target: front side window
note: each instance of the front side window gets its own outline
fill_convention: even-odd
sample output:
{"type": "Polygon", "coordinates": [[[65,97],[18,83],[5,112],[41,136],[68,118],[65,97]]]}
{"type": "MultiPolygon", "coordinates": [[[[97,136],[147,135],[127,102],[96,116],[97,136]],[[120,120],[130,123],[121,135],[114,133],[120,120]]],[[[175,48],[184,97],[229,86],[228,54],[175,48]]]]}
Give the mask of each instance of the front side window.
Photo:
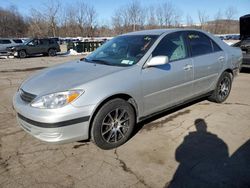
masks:
{"type": "Polygon", "coordinates": [[[13,39],[14,42],[19,44],[22,43],[22,40],[18,39],[13,39]]]}
{"type": "Polygon", "coordinates": [[[100,47],[85,58],[85,61],[90,62],[110,65],[117,66],[130,66],[136,64],[145,54],[155,41],[157,39],[158,35],[123,35],[125,36],[120,36],[116,37],[109,41],[105,43],[100,47]]]}
{"type": "Polygon", "coordinates": [[[184,33],[182,32],[176,32],[178,33],[173,33],[166,36],[162,39],[155,49],[152,54],[153,57],[158,56],[168,56],[170,62],[186,58],[187,56],[187,52],[184,40],[184,33]]]}
{"type": "Polygon", "coordinates": [[[188,35],[188,40],[190,45],[191,51],[192,56],[196,56],[208,54],[213,52],[213,50],[210,39],[207,36],[202,33],[198,32],[190,32],[188,35]]]}
{"type": "Polygon", "coordinates": [[[34,40],[32,40],[27,43],[28,45],[33,46],[38,45],[38,40],[36,39],[34,40]]]}

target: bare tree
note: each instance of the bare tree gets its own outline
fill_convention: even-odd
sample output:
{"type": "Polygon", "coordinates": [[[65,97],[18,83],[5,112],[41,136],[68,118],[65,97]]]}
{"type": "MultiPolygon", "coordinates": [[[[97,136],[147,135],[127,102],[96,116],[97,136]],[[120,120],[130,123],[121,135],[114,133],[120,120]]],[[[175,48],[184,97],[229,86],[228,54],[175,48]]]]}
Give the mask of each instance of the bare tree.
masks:
{"type": "Polygon", "coordinates": [[[60,36],[71,36],[73,37],[79,35],[81,32],[78,22],[77,15],[77,11],[76,7],[72,5],[68,5],[68,6],[64,8],[65,9],[61,12],[60,19],[60,24],[59,26],[60,28],[59,33],[60,31],[60,36]]]}
{"type": "Polygon", "coordinates": [[[172,25],[175,13],[174,10],[173,4],[170,2],[164,2],[166,3],[162,4],[162,6],[161,6],[163,11],[164,23],[166,27],[170,27],[172,25]]]}
{"type": "Polygon", "coordinates": [[[35,37],[40,37],[47,36],[48,34],[48,25],[46,19],[43,14],[35,9],[31,9],[30,12],[31,16],[30,14],[29,22],[28,35],[35,37]]]}
{"type": "Polygon", "coordinates": [[[181,15],[181,11],[176,8],[172,3],[168,1],[158,6],[156,13],[157,20],[160,27],[162,28],[163,26],[168,27],[178,27],[180,24],[181,15]]]}
{"type": "Polygon", "coordinates": [[[221,21],[223,17],[221,10],[217,10],[219,11],[215,14],[214,19],[212,30],[211,32],[216,33],[214,34],[219,34],[223,33],[223,28],[225,27],[221,25],[221,21]]]}
{"type": "Polygon", "coordinates": [[[93,36],[94,34],[94,30],[96,27],[97,13],[94,7],[90,6],[86,4],[85,3],[85,2],[81,0],[77,4],[76,10],[77,14],[77,20],[82,34],[88,36],[93,36]]]}
{"type": "MultiPolygon", "coordinates": [[[[235,18],[237,14],[237,9],[234,7],[231,6],[229,7],[225,10],[226,22],[228,23],[226,23],[228,26],[232,24],[234,19],[235,19],[235,18]]],[[[226,28],[225,32],[230,33],[234,31],[235,29],[232,28],[234,27],[226,27],[226,28]]]]}
{"type": "Polygon", "coordinates": [[[132,30],[135,31],[139,29],[140,29],[140,27],[144,25],[145,19],[144,9],[142,8],[139,2],[135,0],[136,1],[133,1],[129,4],[127,8],[127,12],[129,16],[129,21],[132,26],[132,30]]]}
{"type": "Polygon", "coordinates": [[[27,24],[23,17],[20,14],[15,6],[11,6],[10,8],[4,9],[3,10],[0,6],[0,36],[3,37],[18,37],[22,36],[26,33],[27,29],[27,24]]]}
{"type": "Polygon", "coordinates": [[[225,11],[225,15],[227,20],[233,20],[237,14],[237,9],[236,8],[231,6],[232,7],[228,7],[225,11]]]}
{"type": "Polygon", "coordinates": [[[96,22],[97,14],[94,8],[92,7],[88,7],[87,10],[87,15],[86,19],[87,23],[86,21],[87,25],[86,23],[87,29],[87,36],[89,36],[93,37],[94,35],[95,30],[97,26],[96,22]]]}
{"type": "Polygon", "coordinates": [[[157,8],[156,10],[154,6],[150,6],[147,10],[147,25],[148,29],[152,29],[157,28],[157,23],[156,12],[157,8]]]}
{"type": "Polygon", "coordinates": [[[54,37],[58,34],[56,33],[58,18],[58,14],[60,6],[60,5],[59,1],[53,0],[48,3],[44,4],[46,10],[47,8],[47,11],[45,11],[45,15],[49,25],[49,29],[51,30],[53,38],[54,37]]]}
{"type": "Polygon", "coordinates": [[[122,15],[123,14],[120,14],[119,8],[114,14],[114,16],[112,18],[112,23],[114,31],[116,34],[122,34],[123,32],[124,23],[124,19],[122,15]]]}
{"type": "Polygon", "coordinates": [[[186,16],[186,23],[187,27],[192,27],[194,24],[192,17],[188,14],[186,16]]]}
{"type": "Polygon", "coordinates": [[[49,1],[45,4],[43,4],[43,6],[40,10],[33,8],[31,10],[31,15],[29,19],[30,21],[29,32],[32,33],[33,36],[57,36],[58,15],[59,13],[60,6],[59,2],[55,0],[50,2],[49,1]]]}
{"type": "Polygon", "coordinates": [[[145,9],[141,7],[141,5],[136,1],[132,1],[131,3],[124,7],[122,7],[116,10],[112,18],[112,22],[115,33],[119,34],[122,33],[126,32],[139,30],[143,28],[144,27],[146,14],[145,9]]]}
{"type": "Polygon", "coordinates": [[[161,6],[158,6],[156,13],[157,21],[160,28],[162,28],[164,24],[164,15],[163,10],[161,6]]]}
{"type": "Polygon", "coordinates": [[[204,10],[203,11],[199,10],[198,10],[198,16],[200,23],[201,29],[204,29],[205,25],[207,22],[209,18],[209,17],[204,10]]]}

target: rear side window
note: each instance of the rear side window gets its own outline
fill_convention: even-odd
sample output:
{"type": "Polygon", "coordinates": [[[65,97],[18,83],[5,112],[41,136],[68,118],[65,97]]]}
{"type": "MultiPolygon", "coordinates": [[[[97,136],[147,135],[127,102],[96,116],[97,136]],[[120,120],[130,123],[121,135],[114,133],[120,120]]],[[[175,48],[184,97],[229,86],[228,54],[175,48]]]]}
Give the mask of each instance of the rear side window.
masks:
{"type": "Polygon", "coordinates": [[[14,42],[19,44],[22,43],[22,40],[18,39],[13,39],[14,42]]]}
{"type": "Polygon", "coordinates": [[[54,44],[56,41],[53,39],[49,39],[49,44],[54,44]]]}
{"type": "Polygon", "coordinates": [[[211,53],[213,52],[213,48],[211,42],[211,41],[207,36],[202,33],[196,32],[190,32],[188,35],[188,40],[190,45],[191,51],[192,56],[197,56],[211,53]]]}
{"type": "Polygon", "coordinates": [[[0,43],[3,44],[11,44],[11,41],[9,40],[2,39],[1,41],[0,39],[0,43]]]}
{"type": "Polygon", "coordinates": [[[42,45],[47,45],[48,44],[48,40],[46,39],[41,39],[39,41],[41,46],[42,45]]]}
{"type": "Polygon", "coordinates": [[[212,40],[211,40],[213,47],[213,51],[215,52],[222,51],[222,49],[217,45],[219,44],[217,44],[212,40]]]}
{"type": "Polygon", "coordinates": [[[169,60],[170,61],[174,61],[186,58],[187,57],[187,53],[185,44],[184,40],[184,36],[183,32],[177,32],[165,36],[160,42],[155,49],[152,54],[153,57],[158,56],[168,56],[169,60]]]}

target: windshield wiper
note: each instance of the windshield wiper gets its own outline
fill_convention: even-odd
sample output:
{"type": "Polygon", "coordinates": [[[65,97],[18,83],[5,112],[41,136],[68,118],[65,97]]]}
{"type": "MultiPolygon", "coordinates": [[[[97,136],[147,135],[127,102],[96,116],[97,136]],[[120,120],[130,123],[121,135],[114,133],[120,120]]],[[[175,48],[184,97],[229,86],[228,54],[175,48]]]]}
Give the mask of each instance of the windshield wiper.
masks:
{"type": "MultiPolygon", "coordinates": [[[[109,65],[113,65],[108,62],[104,60],[98,59],[87,59],[87,61],[92,62],[99,64],[109,65]]],[[[85,59],[86,59],[86,58],[85,57],[85,59]]]]}
{"type": "Polygon", "coordinates": [[[104,60],[99,59],[95,59],[81,58],[80,61],[83,61],[91,63],[102,64],[112,66],[124,66],[122,67],[129,66],[127,65],[123,64],[125,65],[121,64],[112,64],[104,60]]]}

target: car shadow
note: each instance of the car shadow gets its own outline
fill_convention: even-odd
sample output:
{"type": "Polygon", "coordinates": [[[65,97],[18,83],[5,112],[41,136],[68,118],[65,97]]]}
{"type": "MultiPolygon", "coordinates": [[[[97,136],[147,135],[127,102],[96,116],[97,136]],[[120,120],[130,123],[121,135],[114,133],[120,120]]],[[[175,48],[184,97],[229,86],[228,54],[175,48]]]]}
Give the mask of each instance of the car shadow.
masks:
{"type": "Polygon", "coordinates": [[[138,123],[135,127],[131,136],[131,138],[135,136],[140,130],[147,127],[147,125],[156,120],[161,118],[165,116],[167,116],[178,111],[186,108],[193,105],[203,101],[208,99],[206,98],[208,97],[202,97],[204,98],[200,98],[184,104],[177,107],[175,107],[165,111],[153,116],[146,119],[138,123]]]}
{"type": "Polygon", "coordinates": [[[165,188],[245,188],[250,187],[250,139],[243,145],[229,158],[228,145],[220,138],[215,134],[211,133],[207,131],[207,125],[204,119],[196,119],[195,122],[196,131],[192,132],[185,136],[184,140],[177,148],[175,154],[175,158],[179,165],[174,175],[172,181],[166,184],[165,188]]]}

